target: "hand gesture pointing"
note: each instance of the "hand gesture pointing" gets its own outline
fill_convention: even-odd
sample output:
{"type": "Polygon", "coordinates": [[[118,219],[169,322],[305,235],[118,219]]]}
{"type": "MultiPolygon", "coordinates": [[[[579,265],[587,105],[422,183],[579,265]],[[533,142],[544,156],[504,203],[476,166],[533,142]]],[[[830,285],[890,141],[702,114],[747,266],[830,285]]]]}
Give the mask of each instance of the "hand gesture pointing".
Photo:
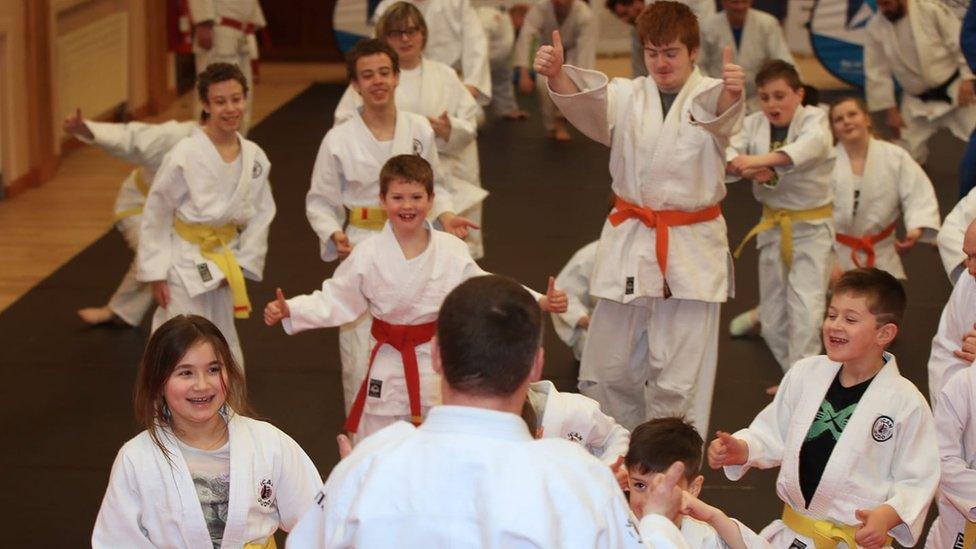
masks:
{"type": "Polygon", "coordinates": [[[552,45],[544,45],[539,48],[536,54],[533,66],[535,71],[549,78],[553,78],[561,72],[564,61],[564,51],[559,31],[555,30],[552,35],[552,45]]]}

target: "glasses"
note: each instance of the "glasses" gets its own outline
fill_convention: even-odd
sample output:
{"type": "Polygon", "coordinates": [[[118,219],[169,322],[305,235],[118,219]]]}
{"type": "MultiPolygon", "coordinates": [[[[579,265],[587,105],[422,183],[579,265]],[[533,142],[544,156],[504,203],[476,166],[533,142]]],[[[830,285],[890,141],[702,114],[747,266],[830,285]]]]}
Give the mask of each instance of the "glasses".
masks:
{"type": "Polygon", "coordinates": [[[418,35],[421,30],[417,27],[406,27],[406,28],[394,30],[390,30],[386,31],[385,35],[388,40],[393,40],[399,38],[412,38],[418,35]]]}

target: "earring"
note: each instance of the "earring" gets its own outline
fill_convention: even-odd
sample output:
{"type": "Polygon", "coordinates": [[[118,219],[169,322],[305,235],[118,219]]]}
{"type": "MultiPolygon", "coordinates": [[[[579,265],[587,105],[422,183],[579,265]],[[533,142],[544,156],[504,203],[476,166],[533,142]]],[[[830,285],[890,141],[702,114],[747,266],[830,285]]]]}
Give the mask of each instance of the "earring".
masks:
{"type": "Polygon", "coordinates": [[[161,413],[164,420],[168,422],[171,420],[171,412],[167,404],[164,400],[161,407],[161,413]]]}

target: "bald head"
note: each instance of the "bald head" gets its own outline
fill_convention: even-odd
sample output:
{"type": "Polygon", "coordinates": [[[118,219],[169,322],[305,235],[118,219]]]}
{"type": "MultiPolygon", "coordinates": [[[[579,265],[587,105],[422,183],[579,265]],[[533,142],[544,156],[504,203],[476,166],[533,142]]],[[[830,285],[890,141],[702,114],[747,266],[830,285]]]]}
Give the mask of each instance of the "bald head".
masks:
{"type": "Polygon", "coordinates": [[[965,265],[970,275],[976,277],[976,219],[968,225],[964,237],[962,251],[966,256],[965,265]]]}

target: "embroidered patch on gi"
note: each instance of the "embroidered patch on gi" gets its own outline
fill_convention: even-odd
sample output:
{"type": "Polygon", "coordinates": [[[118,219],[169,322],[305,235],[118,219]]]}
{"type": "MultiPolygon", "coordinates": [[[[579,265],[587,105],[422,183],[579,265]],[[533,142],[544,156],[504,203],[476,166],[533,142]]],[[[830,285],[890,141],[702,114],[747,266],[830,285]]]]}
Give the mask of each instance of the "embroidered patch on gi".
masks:
{"type": "Polygon", "coordinates": [[[884,442],[892,438],[894,431],[894,422],[890,417],[882,415],[877,418],[872,427],[872,436],[875,441],[880,442],[884,442]]]}
{"type": "Polygon", "coordinates": [[[634,277],[627,277],[625,284],[625,295],[630,295],[634,293],[634,277]]]}
{"type": "Polygon", "coordinates": [[[269,479],[263,479],[260,484],[259,496],[258,501],[261,506],[266,507],[270,507],[274,500],[274,489],[272,481],[269,479]]]}
{"type": "Polygon", "coordinates": [[[263,166],[257,161],[255,161],[255,162],[252,169],[252,178],[258,178],[263,172],[263,166]]]}
{"type": "Polygon", "coordinates": [[[420,140],[416,138],[412,140],[412,150],[415,155],[421,155],[423,152],[423,146],[420,140]]]}
{"type": "Polygon", "coordinates": [[[566,435],[568,440],[574,442],[578,443],[582,443],[583,439],[582,435],[577,432],[574,431],[570,432],[566,435]]]}
{"type": "Polygon", "coordinates": [[[205,263],[197,264],[197,268],[203,282],[209,282],[213,280],[213,277],[210,271],[209,266],[205,263]]]}
{"type": "Polygon", "coordinates": [[[382,381],[380,380],[370,378],[368,388],[368,396],[375,398],[380,398],[382,389],[382,381]]]}
{"type": "Polygon", "coordinates": [[[795,538],[789,547],[789,549],[806,549],[807,546],[808,545],[795,538]]]}
{"type": "Polygon", "coordinates": [[[960,532],[957,535],[954,543],[952,549],[964,549],[964,533],[960,532]]]}

